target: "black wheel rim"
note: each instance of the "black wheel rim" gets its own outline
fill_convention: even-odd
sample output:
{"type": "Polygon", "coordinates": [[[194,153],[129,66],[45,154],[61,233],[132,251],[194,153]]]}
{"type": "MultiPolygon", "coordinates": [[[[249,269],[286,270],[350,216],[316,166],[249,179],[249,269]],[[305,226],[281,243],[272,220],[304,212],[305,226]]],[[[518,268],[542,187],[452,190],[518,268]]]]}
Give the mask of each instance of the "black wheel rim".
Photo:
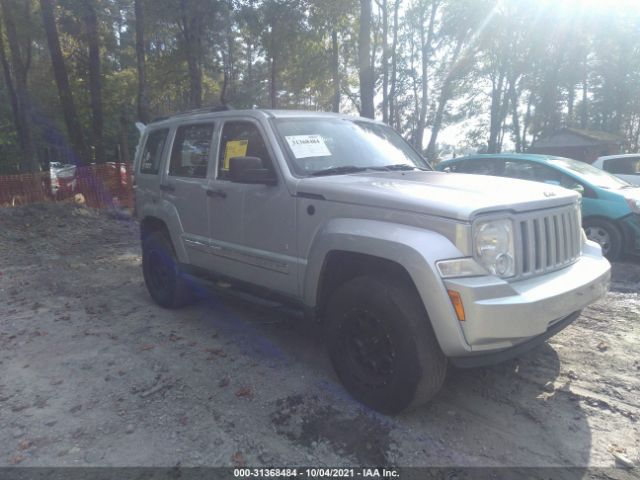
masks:
{"type": "Polygon", "coordinates": [[[389,384],[393,377],[396,356],[394,346],[389,333],[379,318],[366,309],[353,309],[345,315],[342,331],[342,355],[348,366],[350,373],[363,385],[374,388],[379,388],[389,384]]]}
{"type": "Polygon", "coordinates": [[[155,250],[150,250],[147,255],[146,267],[148,279],[152,290],[163,296],[167,295],[171,290],[174,278],[174,272],[172,266],[171,260],[162,252],[155,250]]]}

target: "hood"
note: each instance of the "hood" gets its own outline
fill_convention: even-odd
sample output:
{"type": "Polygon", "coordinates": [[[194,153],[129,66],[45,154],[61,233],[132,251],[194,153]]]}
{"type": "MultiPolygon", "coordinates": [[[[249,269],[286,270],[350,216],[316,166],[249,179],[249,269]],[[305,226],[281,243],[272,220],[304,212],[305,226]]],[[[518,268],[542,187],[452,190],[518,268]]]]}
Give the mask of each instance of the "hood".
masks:
{"type": "Polygon", "coordinates": [[[640,201],[640,187],[635,186],[630,188],[626,188],[616,191],[616,193],[618,193],[626,198],[634,200],[640,201]]]}
{"type": "Polygon", "coordinates": [[[299,181],[296,193],[320,195],[331,201],[408,211],[462,220],[470,220],[476,215],[486,212],[503,211],[522,212],[571,204],[579,197],[578,193],[557,186],[527,181],[479,175],[425,171],[410,171],[408,172],[369,172],[353,174],[316,177],[307,177],[299,181]]]}

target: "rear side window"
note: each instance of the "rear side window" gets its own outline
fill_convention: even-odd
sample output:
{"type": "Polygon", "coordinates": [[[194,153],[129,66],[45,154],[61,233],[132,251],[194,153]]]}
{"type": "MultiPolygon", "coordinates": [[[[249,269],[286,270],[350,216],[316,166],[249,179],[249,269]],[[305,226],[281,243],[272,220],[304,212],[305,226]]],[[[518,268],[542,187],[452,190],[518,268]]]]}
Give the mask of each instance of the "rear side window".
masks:
{"type": "Polygon", "coordinates": [[[207,174],[207,168],[214,126],[213,124],[197,124],[182,126],[178,128],[174,142],[169,168],[169,175],[174,176],[201,178],[205,178],[207,174]]]}
{"type": "Polygon", "coordinates": [[[640,173],[640,157],[626,157],[624,158],[615,159],[607,160],[604,164],[604,169],[609,172],[615,174],[621,174],[634,175],[640,173]]]}
{"type": "Polygon", "coordinates": [[[272,170],[272,162],[263,138],[256,125],[250,122],[239,121],[225,122],[222,132],[218,162],[218,178],[222,179],[226,179],[228,175],[229,165],[229,160],[234,157],[247,156],[259,157],[263,162],[263,167],[272,170]]]}
{"type": "Polygon", "coordinates": [[[504,161],[497,159],[486,159],[473,159],[465,161],[456,171],[463,173],[487,175],[499,176],[503,174],[504,168],[504,161]]]}
{"type": "Polygon", "coordinates": [[[156,130],[149,133],[145,145],[142,155],[140,167],[140,173],[147,174],[158,174],[160,167],[162,156],[168,133],[168,129],[164,129],[162,130],[156,130]]]}

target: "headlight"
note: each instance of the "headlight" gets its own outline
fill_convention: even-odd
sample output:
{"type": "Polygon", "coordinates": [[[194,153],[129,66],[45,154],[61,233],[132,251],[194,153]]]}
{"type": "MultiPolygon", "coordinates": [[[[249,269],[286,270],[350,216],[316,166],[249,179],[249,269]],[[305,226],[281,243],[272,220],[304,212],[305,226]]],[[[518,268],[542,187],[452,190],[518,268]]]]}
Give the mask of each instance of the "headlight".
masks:
{"type": "Polygon", "coordinates": [[[479,221],[474,224],[474,255],[477,261],[491,273],[500,277],[505,278],[510,277],[515,275],[515,261],[514,230],[513,221],[506,219],[494,220],[479,221]]]}
{"type": "Polygon", "coordinates": [[[625,198],[626,201],[628,205],[632,212],[636,213],[640,213],[640,200],[633,199],[629,198],[625,198]]]}

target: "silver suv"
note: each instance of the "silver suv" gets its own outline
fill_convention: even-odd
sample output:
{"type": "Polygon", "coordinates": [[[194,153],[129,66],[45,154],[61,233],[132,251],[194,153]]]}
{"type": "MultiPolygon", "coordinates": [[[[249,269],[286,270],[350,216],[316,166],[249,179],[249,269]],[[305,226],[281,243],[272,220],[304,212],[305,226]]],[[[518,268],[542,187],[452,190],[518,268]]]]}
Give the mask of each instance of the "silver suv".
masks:
{"type": "Polygon", "coordinates": [[[193,279],[221,280],[237,288],[260,292],[302,308],[308,317],[323,322],[331,360],[341,381],[356,399],[377,410],[392,414],[426,402],[438,392],[444,380],[448,361],[460,367],[487,365],[518,355],[549,338],[575,320],[583,308],[606,294],[611,268],[597,244],[587,240],[580,225],[580,195],[558,187],[519,180],[437,172],[407,143],[385,124],[361,118],[310,112],[251,110],[247,111],[193,112],[154,122],[144,128],[135,163],[136,212],[141,224],[144,280],[153,299],[163,307],[175,308],[192,300],[193,279]]]}

